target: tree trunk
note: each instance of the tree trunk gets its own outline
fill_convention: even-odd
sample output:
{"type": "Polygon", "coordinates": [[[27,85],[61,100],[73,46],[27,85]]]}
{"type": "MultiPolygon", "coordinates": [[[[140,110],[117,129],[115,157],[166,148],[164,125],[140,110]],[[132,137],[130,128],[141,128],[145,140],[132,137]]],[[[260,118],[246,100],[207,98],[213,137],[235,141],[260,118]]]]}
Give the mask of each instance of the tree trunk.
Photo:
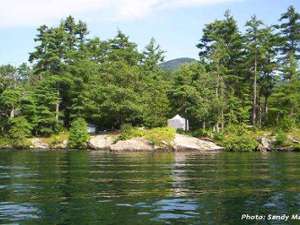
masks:
{"type": "MultiPolygon", "coordinates": [[[[224,129],[224,122],[225,124],[224,119],[224,108],[222,103],[221,110],[221,128],[222,132],[224,129]]],[[[224,102],[224,89],[225,83],[224,85],[224,81],[222,78],[221,82],[222,80],[222,85],[220,89],[221,93],[220,92],[222,102],[224,102]]]]}
{"type": "Polygon", "coordinates": [[[58,92],[57,90],[58,100],[56,104],[56,115],[55,113],[56,117],[56,121],[58,124],[59,120],[59,110],[60,106],[59,93],[59,89],[58,92]]]}
{"type": "MultiPolygon", "coordinates": [[[[219,69],[217,69],[217,78],[216,93],[216,97],[218,101],[219,99],[219,90],[220,82],[219,69]]],[[[215,130],[218,134],[219,132],[219,123],[220,111],[218,110],[217,120],[215,126],[215,130]]]]}
{"type": "Polygon", "coordinates": [[[264,107],[264,121],[267,122],[268,118],[268,96],[265,96],[264,107]]]}
{"type": "Polygon", "coordinates": [[[261,127],[262,123],[262,118],[263,114],[262,110],[261,95],[260,93],[258,99],[258,105],[257,103],[258,107],[258,114],[259,112],[258,116],[259,120],[258,118],[258,126],[261,127]]]}
{"type": "Polygon", "coordinates": [[[60,107],[59,101],[56,105],[56,122],[59,122],[59,105],[60,107]]]}
{"type": "Polygon", "coordinates": [[[11,119],[15,117],[15,109],[14,107],[11,109],[10,116],[11,119]]]}
{"type": "Polygon", "coordinates": [[[256,124],[256,120],[257,114],[256,115],[257,107],[257,54],[255,51],[255,56],[254,69],[254,73],[253,90],[253,97],[252,114],[252,125],[255,125],[256,124]]]}

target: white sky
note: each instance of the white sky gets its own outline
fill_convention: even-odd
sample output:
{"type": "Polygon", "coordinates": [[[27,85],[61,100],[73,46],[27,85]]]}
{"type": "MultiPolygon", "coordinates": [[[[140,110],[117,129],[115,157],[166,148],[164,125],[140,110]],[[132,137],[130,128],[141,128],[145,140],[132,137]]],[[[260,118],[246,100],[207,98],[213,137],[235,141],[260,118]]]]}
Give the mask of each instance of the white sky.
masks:
{"type": "Polygon", "coordinates": [[[220,3],[234,1],[238,0],[1,0],[0,9],[0,27],[34,26],[46,23],[50,23],[67,15],[92,15],[98,19],[113,20],[121,21],[128,20],[134,20],[141,19],[159,10],[166,10],[172,8],[176,8],[220,3]]]}

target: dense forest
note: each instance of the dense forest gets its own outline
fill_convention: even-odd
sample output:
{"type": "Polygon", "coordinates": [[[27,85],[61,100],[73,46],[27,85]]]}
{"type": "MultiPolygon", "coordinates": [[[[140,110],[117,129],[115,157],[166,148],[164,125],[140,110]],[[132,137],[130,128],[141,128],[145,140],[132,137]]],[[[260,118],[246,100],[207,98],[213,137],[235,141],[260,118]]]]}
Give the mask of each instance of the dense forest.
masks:
{"type": "Polygon", "coordinates": [[[300,76],[298,63],[300,58],[300,15],[292,5],[278,19],[278,24],[268,25],[255,16],[251,17],[246,23],[241,32],[234,17],[227,11],[223,19],[206,24],[196,46],[199,50],[199,60],[185,65],[175,71],[164,70],[159,66],[164,60],[165,53],[153,38],[142,52],[138,51],[137,45],[130,41],[129,37],[120,31],[111,39],[90,38],[88,29],[86,24],[69,16],[56,27],[41,26],[35,39],[36,47],[30,54],[29,62],[16,67],[12,65],[0,65],[0,136],[8,136],[13,139],[22,136],[49,136],[69,127],[74,119],[81,118],[88,123],[95,124],[98,130],[115,130],[126,124],[151,128],[166,126],[167,119],[178,113],[189,119],[192,130],[202,129],[220,132],[231,124],[244,124],[258,128],[286,126],[297,126],[300,121],[300,76]]]}

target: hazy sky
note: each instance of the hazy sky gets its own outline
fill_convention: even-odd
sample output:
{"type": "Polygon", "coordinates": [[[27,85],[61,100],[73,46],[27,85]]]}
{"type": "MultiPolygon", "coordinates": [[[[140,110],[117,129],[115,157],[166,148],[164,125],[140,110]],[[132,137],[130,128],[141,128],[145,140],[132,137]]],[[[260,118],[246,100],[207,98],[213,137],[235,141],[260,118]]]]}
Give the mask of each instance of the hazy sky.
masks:
{"type": "Polygon", "coordinates": [[[154,37],[159,43],[163,49],[167,51],[167,59],[182,57],[190,57],[197,58],[197,49],[195,46],[201,37],[201,31],[204,25],[216,19],[222,18],[226,9],[230,9],[231,12],[237,20],[241,28],[251,15],[255,14],[267,24],[274,24],[289,5],[294,5],[300,12],[300,0],[1,0],[0,9],[0,64],[18,64],[27,61],[29,52],[33,51],[35,44],[33,40],[36,34],[36,28],[43,24],[52,25],[58,24],[61,19],[71,15],[86,22],[89,28],[91,37],[98,36],[103,40],[114,36],[118,28],[130,36],[131,40],[137,43],[141,49],[148,43],[151,37],[154,37]]]}

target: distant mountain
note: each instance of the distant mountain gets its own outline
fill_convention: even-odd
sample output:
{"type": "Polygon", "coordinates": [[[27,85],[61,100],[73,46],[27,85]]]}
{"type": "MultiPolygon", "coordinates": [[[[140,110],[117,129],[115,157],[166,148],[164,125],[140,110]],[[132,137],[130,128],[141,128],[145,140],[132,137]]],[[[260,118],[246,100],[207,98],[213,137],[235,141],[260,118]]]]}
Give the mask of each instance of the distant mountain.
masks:
{"type": "Polygon", "coordinates": [[[192,58],[179,58],[171,60],[161,63],[160,66],[162,69],[167,70],[173,71],[178,69],[184,64],[189,64],[195,62],[196,62],[196,60],[192,58]]]}

